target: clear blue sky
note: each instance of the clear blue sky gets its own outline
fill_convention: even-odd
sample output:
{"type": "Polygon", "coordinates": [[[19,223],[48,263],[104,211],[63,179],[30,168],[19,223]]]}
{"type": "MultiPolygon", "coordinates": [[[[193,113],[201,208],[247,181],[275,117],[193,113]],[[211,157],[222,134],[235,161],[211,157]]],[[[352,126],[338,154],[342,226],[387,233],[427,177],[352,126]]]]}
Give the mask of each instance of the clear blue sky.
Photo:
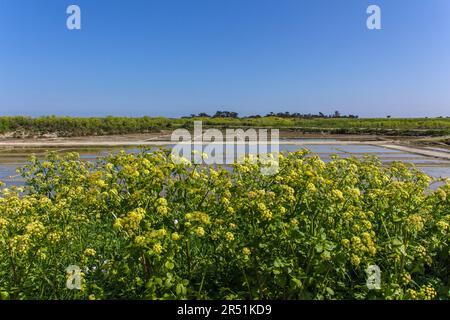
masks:
{"type": "Polygon", "coordinates": [[[0,0],[0,115],[63,115],[86,116],[121,115],[179,116],[225,109],[245,115],[275,111],[330,113],[337,109],[346,114],[351,113],[366,117],[405,116],[450,116],[450,0],[142,0],[117,1],[111,0],[0,0]],[[82,12],[82,31],[69,31],[66,27],[66,7],[71,4],[80,5],[82,12]],[[369,4],[378,4],[382,10],[382,31],[371,31],[366,28],[366,9],[369,4]]]}

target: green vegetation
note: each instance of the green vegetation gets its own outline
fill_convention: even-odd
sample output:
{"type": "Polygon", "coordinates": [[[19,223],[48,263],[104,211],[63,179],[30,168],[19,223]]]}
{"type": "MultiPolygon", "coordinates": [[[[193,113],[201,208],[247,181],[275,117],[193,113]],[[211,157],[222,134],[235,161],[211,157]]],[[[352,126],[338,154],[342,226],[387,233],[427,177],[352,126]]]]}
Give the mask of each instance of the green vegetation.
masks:
{"type": "Polygon", "coordinates": [[[339,299],[447,299],[449,290],[450,184],[448,180],[436,190],[430,191],[430,178],[413,167],[398,162],[384,167],[375,157],[362,160],[333,158],[328,164],[302,151],[280,156],[280,171],[270,177],[261,173],[261,164],[251,161],[234,165],[233,170],[192,165],[186,161],[176,164],[170,159],[168,150],[150,152],[144,150],[137,154],[118,153],[92,163],[79,160],[77,153],[61,156],[51,153],[44,162],[33,158],[21,172],[27,180],[24,188],[14,187],[0,191],[0,297],[4,299],[339,299]],[[68,279],[67,266],[78,265],[82,272],[80,290],[70,290],[65,286],[68,279]],[[376,264],[381,270],[381,289],[368,290],[366,268],[376,264]]]}
{"type": "Polygon", "coordinates": [[[37,135],[49,133],[55,133],[59,136],[76,136],[99,135],[137,133],[141,133],[155,131],[171,127],[175,121],[165,118],[156,118],[144,117],[138,118],[116,117],[91,117],[87,118],[77,117],[63,117],[49,116],[36,118],[21,116],[14,116],[12,117],[0,117],[0,133],[12,132],[16,132],[27,135],[37,135]]]}
{"type": "Polygon", "coordinates": [[[137,133],[143,133],[183,127],[188,128],[193,127],[193,120],[202,120],[205,127],[212,126],[219,128],[272,127],[309,133],[322,132],[341,134],[372,134],[418,136],[438,136],[450,134],[450,118],[443,118],[379,119],[337,118],[262,117],[256,118],[213,118],[209,117],[172,119],[159,117],[155,118],[148,117],[134,118],[121,117],[87,118],[59,117],[52,116],[35,118],[20,116],[0,117],[0,133],[15,132],[19,136],[37,136],[49,133],[55,133],[59,136],[77,136],[137,133]]]}
{"type": "Polygon", "coordinates": [[[271,127],[291,129],[303,132],[324,132],[340,134],[376,134],[399,135],[411,135],[415,136],[428,135],[442,135],[450,133],[450,118],[422,119],[367,119],[345,118],[314,118],[310,119],[294,118],[265,117],[263,118],[247,118],[239,119],[217,118],[202,118],[204,126],[247,127],[271,127]]]}

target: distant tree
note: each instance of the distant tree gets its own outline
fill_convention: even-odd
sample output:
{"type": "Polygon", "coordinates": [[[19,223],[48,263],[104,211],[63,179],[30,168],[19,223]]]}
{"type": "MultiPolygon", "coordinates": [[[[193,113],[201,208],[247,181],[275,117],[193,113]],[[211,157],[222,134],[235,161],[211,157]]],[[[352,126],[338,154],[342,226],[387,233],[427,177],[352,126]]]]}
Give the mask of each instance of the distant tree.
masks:
{"type": "Polygon", "coordinates": [[[332,117],[335,118],[340,118],[341,116],[341,115],[339,111],[335,111],[332,117]]]}
{"type": "Polygon", "coordinates": [[[214,115],[213,117],[216,118],[238,118],[238,113],[230,111],[217,111],[214,115]]]}

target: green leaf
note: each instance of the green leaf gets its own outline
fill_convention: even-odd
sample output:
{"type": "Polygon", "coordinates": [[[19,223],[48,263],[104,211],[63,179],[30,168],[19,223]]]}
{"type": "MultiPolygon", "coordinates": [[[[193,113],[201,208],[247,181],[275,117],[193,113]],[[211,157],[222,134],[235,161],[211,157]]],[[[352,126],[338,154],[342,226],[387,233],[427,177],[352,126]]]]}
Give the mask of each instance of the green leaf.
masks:
{"type": "Polygon", "coordinates": [[[183,284],[177,284],[176,289],[176,294],[179,295],[181,294],[183,286],[181,285],[183,284]]]}

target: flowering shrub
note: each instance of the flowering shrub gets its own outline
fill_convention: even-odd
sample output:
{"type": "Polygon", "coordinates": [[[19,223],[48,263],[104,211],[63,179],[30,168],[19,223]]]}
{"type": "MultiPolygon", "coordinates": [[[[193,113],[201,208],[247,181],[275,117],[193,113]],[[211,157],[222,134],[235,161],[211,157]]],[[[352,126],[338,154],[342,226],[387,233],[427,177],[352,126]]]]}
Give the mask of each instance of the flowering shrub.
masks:
{"type": "Polygon", "coordinates": [[[174,165],[167,150],[152,151],[143,150],[137,154],[117,153],[93,163],[81,161],[76,153],[60,156],[51,152],[43,162],[33,158],[21,171],[26,180],[26,186],[4,189],[0,194],[0,294],[3,299],[346,299],[447,299],[449,289],[449,264],[450,184],[447,179],[437,190],[430,190],[430,178],[413,167],[400,163],[384,166],[375,158],[355,159],[333,158],[328,164],[302,151],[280,156],[280,171],[272,176],[262,175],[257,163],[250,161],[234,165],[232,170],[220,167],[190,165],[187,161],[174,165]],[[68,275],[65,270],[72,265],[80,266],[81,271],[81,290],[69,290],[66,286],[68,275]],[[368,290],[366,268],[375,264],[381,269],[381,290],[368,290]]]}

